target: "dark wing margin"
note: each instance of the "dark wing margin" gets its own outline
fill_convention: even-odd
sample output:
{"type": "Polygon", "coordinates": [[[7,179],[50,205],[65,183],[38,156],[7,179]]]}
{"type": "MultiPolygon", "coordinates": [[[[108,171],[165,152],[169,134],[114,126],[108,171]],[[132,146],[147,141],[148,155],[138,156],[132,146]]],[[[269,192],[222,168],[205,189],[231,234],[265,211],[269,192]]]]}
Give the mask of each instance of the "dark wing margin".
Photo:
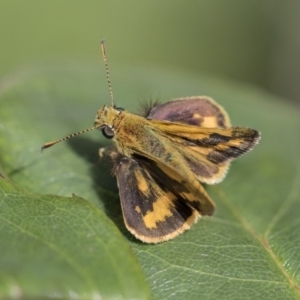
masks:
{"type": "Polygon", "coordinates": [[[225,128],[231,126],[229,117],[224,109],[211,98],[206,96],[195,96],[193,97],[180,98],[169,101],[163,104],[156,104],[151,108],[146,116],[148,119],[152,119],[163,120],[174,122],[179,122],[191,125],[204,127],[207,128],[225,128]]]}
{"type": "Polygon", "coordinates": [[[201,202],[185,188],[185,186],[174,180],[166,176],[154,162],[142,157],[128,158],[118,154],[114,159],[116,164],[115,169],[115,174],[117,178],[121,203],[125,224],[127,228],[135,237],[144,242],[149,243],[159,243],[173,238],[189,228],[202,215],[201,210],[201,202]]]}

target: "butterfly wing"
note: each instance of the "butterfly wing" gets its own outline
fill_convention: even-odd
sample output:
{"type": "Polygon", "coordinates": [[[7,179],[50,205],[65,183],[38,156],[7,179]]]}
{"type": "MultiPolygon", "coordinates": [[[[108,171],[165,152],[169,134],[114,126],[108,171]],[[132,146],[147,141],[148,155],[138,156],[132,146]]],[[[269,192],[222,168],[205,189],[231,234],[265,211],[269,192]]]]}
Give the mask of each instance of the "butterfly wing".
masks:
{"type": "Polygon", "coordinates": [[[193,171],[199,181],[211,184],[219,182],[223,179],[228,169],[229,165],[232,160],[241,156],[251,150],[258,142],[260,138],[259,132],[253,129],[242,127],[220,128],[201,128],[194,126],[184,126],[180,123],[168,122],[163,122],[152,119],[153,127],[160,131],[156,133],[163,138],[172,141],[172,145],[190,167],[193,171]]]}
{"type": "Polygon", "coordinates": [[[180,98],[172,100],[163,104],[155,105],[150,109],[149,108],[146,117],[149,119],[164,120],[173,122],[177,122],[208,128],[223,128],[231,126],[229,117],[223,108],[219,105],[212,99],[206,96],[196,96],[194,97],[180,98]]]}
{"type": "Polygon", "coordinates": [[[147,243],[156,243],[165,241],[173,238],[189,228],[203,214],[213,214],[214,206],[204,189],[194,194],[184,185],[183,180],[177,173],[173,174],[172,178],[167,174],[165,169],[161,169],[160,164],[143,157],[136,156],[132,158],[128,158],[115,152],[114,160],[115,164],[115,173],[117,178],[121,203],[125,225],[130,232],[139,239],[147,243]]]}
{"type": "Polygon", "coordinates": [[[202,96],[197,97],[181,98],[159,105],[153,107],[149,112],[148,116],[155,128],[159,128],[161,134],[172,141],[173,145],[180,154],[184,157],[185,161],[190,167],[199,181],[210,184],[214,184],[222,181],[226,174],[232,160],[252,149],[259,139],[259,133],[253,129],[237,127],[230,128],[230,121],[228,116],[224,109],[208,97],[202,96]],[[194,125],[194,127],[184,126],[181,123],[189,125],[194,125]],[[172,121],[170,122],[160,122],[159,120],[172,121]]]}

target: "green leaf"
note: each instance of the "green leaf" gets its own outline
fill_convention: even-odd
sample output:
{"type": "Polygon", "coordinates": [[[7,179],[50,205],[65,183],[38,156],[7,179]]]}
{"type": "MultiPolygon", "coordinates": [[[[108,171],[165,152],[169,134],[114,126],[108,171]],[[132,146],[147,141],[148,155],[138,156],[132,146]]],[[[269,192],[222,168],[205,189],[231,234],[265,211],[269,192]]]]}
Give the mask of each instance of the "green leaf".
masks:
{"type": "MultiPolygon", "coordinates": [[[[104,68],[87,64],[61,64],[25,70],[2,82],[0,93],[1,108],[0,113],[0,167],[9,178],[35,193],[69,196],[73,193],[88,200],[108,216],[128,240],[142,267],[151,288],[153,299],[270,299],[300,299],[300,224],[298,213],[300,207],[299,194],[300,172],[298,157],[300,146],[300,110],[260,90],[244,86],[231,85],[221,81],[209,80],[190,74],[171,72],[148,68],[111,68],[112,82],[116,104],[131,111],[137,111],[140,102],[160,95],[162,101],[179,97],[207,94],[226,108],[234,125],[251,127],[262,131],[262,142],[250,153],[233,163],[226,179],[220,184],[208,187],[208,191],[217,204],[216,214],[212,218],[204,217],[188,231],[171,241],[162,244],[148,245],[141,243],[128,233],[123,224],[115,179],[110,176],[111,165],[107,162],[99,162],[98,149],[109,143],[99,132],[95,131],[62,143],[40,153],[40,148],[44,143],[91,126],[96,112],[102,105],[110,103],[104,68]]],[[[68,199],[68,207],[74,218],[68,226],[81,228],[82,222],[76,203],[68,199]]],[[[25,225],[29,207],[21,206],[14,212],[22,217],[25,225]]],[[[110,238],[121,243],[122,239],[116,230],[111,230],[110,238]]],[[[39,222],[49,229],[53,225],[49,216],[39,222]]],[[[117,273],[124,274],[127,270],[123,264],[119,264],[117,273]]],[[[22,268],[23,263],[16,252],[14,258],[22,268]]],[[[73,240],[77,233],[71,231],[67,237],[73,240]]],[[[99,228],[108,223],[99,218],[99,228]]],[[[43,252],[36,251],[36,258],[43,256],[43,252]]],[[[0,264],[4,264],[7,257],[1,256],[0,264]]],[[[61,266],[57,265],[56,270],[59,275],[61,266]]],[[[40,284],[32,279],[32,286],[40,284]]]]}
{"type": "Polygon", "coordinates": [[[129,299],[148,299],[148,292],[141,269],[130,248],[111,221],[97,208],[85,200],[76,196],[69,198],[55,196],[34,194],[23,189],[0,177],[0,271],[0,299],[40,299],[44,298],[59,299],[129,299]]]}

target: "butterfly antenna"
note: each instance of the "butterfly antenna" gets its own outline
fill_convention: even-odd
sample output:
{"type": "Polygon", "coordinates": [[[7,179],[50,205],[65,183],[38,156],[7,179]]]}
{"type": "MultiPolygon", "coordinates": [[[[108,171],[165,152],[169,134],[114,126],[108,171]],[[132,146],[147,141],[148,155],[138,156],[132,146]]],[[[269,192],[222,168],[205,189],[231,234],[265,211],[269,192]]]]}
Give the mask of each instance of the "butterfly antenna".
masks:
{"type": "Polygon", "coordinates": [[[58,143],[66,140],[79,135],[95,129],[99,127],[95,126],[78,132],[76,133],[71,134],[65,137],[55,141],[45,143],[42,148],[41,150],[43,151],[43,150],[52,146],[58,143]]]}
{"type": "Polygon", "coordinates": [[[101,41],[101,48],[104,62],[106,71],[106,75],[109,88],[110,95],[111,99],[112,106],[114,107],[114,102],[112,89],[111,84],[110,78],[108,65],[106,53],[105,46],[105,39],[101,41]]]}
{"type": "MultiPolygon", "coordinates": [[[[45,143],[42,148],[42,152],[45,149],[50,147],[58,143],[66,140],[79,135],[95,129],[99,128],[99,126],[96,126],[89,128],[69,135],[65,137],[58,140],[45,143]]],[[[107,81],[108,83],[110,94],[112,106],[114,106],[113,95],[112,90],[109,73],[108,65],[107,60],[105,47],[104,42],[106,40],[102,40],[101,43],[101,48],[104,61],[105,65],[107,81]]]]}

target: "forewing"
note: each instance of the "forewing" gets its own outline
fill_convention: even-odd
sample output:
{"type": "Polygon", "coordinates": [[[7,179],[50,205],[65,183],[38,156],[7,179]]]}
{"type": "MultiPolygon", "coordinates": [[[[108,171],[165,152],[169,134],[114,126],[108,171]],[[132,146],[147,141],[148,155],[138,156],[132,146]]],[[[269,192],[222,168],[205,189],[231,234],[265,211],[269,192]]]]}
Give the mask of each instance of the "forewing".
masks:
{"type": "Polygon", "coordinates": [[[228,116],[224,109],[219,105],[212,99],[208,97],[204,96],[196,96],[194,97],[179,98],[170,101],[163,104],[155,105],[151,108],[146,116],[148,119],[165,120],[173,122],[178,122],[208,128],[219,128],[230,127],[230,121],[228,116]]]}
{"type": "Polygon", "coordinates": [[[157,135],[168,139],[172,145],[184,158],[186,162],[193,171],[199,181],[211,184],[220,182],[224,177],[231,161],[251,150],[258,142],[260,138],[259,132],[253,129],[241,127],[221,128],[203,128],[196,126],[189,126],[173,122],[164,122],[157,120],[151,120],[153,130],[156,130],[157,135]]]}
{"type": "Polygon", "coordinates": [[[185,185],[182,178],[177,174],[173,174],[172,178],[154,162],[142,157],[127,158],[119,154],[114,160],[116,165],[115,172],[117,178],[124,220],[126,226],[131,233],[144,242],[149,243],[159,243],[173,238],[189,228],[202,214],[212,214],[214,209],[213,203],[209,198],[204,189],[195,196],[185,185]],[[203,207],[207,205],[211,208],[203,207]]]}
{"type": "Polygon", "coordinates": [[[194,126],[184,126],[179,123],[153,121],[153,127],[160,131],[160,135],[168,138],[175,144],[189,147],[200,153],[204,154],[208,160],[216,164],[219,164],[227,162],[244,154],[252,149],[258,142],[260,138],[260,133],[253,129],[242,127],[220,128],[201,128],[194,126]]]}
{"type": "MultiPolygon", "coordinates": [[[[205,96],[194,96],[196,97],[179,98],[160,105],[155,105],[149,112],[147,118],[151,119],[182,123],[207,128],[226,128],[230,127],[230,120],[225,110],[212,99],[205,96]]],[[[223,162],[222,165],[211,162],[205,157],[207,153],[206,149],[196,149],[183,145],[181,139],[177,142],[181,144],[178,149],[182,154],[186,161],[197,177],[199,181],[211,184],[219,182],[224,178],[229,167],[230,163],[223,162]]]]}

